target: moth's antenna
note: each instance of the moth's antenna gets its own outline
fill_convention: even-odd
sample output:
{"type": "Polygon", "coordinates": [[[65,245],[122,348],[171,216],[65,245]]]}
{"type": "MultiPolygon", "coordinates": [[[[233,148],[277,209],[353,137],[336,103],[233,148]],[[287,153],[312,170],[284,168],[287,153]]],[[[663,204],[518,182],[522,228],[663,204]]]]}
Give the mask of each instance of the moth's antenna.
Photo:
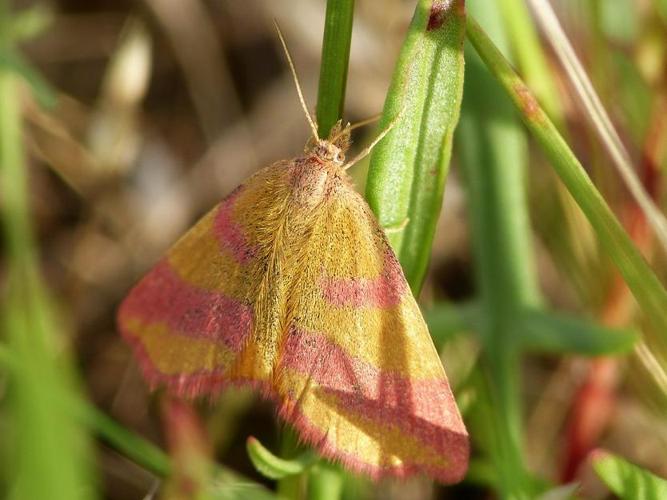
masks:
{"type": "Polygon", "coordinates": [[[313,134],[316,140],[320,140],[314,120],[310,114],[302,92],[298,77],[291,56],[280,28],[276,20],[274,18],[274,24],[287,59],[293,78],[299,98],[301,104],[313,134]]]}
{"type": "Polygon", "coordinates": [[[350,161],[343,165],[342,169],[346,170],[369,154],[376,145],[393,129],[395,125],[399,122],[403,115],[404,107],[399,113],[379,135],[367,146],[350,161]]]}
{"type": "Polygon", "coordinates": [[[364,126],[373,123],[377,121],[381,118],[382,114],[380,113],[376,115],[360,121],[352,124],[349,126],[348,130],[353,130],[364,126]]]}

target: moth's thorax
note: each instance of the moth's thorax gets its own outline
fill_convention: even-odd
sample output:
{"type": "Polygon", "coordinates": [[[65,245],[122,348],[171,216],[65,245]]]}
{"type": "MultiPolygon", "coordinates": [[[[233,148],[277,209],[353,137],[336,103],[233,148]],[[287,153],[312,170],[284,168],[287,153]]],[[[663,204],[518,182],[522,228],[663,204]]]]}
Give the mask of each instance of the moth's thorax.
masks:
{"type": "Polygon", "coordinates": [[[344,159],[344,154],[343,150],[331,142],[320,140],[308,151],[305,156],[295,161],[293,165],[292,178],[293,196],[296,202],[307,207],[314,207],[320,203],[343,183],[347,176],[343,169],[344,159]]]}

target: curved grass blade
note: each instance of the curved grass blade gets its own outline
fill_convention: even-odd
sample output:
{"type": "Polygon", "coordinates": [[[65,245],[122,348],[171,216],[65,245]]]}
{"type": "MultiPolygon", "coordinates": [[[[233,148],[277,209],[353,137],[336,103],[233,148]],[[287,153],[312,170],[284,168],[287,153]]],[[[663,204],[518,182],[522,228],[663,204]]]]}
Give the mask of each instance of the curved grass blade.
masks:
{"type": "Polygon", "coordinates": [[[57,103],[57,95],[55,91],[45,79],[40,75],[38,71],[19,54],[12,51],[5,51],[4,53],[0,52],[0,67],[4,66],[8,71],[12,71],[21,76],[31,88],[33,94],[41,106],[45,108],[53,108],[57,103]]]}
{"type": "Polygon", "coordinates": [[[428,265],[433,237],[441,205],[451,152],[453,132],[458,121],[463,85],[463,44],[465,29],[465,10],[463,0],[445,1],[421,0],[418,4],[395,69],[379,128],[384,129],[401,113],[400,120],[391,132],[376,147],[371,157],[366,192],[369,203],[384,228],[395,228],[388,235],[414,294],[419,291],[428,265]]]}

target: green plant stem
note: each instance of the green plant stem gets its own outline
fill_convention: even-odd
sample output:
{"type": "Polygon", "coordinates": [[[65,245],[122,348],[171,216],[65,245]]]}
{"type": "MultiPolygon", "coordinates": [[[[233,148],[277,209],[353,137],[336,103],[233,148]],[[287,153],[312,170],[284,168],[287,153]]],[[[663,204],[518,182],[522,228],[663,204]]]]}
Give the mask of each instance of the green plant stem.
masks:
{"type": "Polygon", "coordinates": [[[327,6],[322,51],[317,105],[316,114],[319,136],[327,137],[332,127],[343,115],[352,31],[354,6],[354,0],[328,0],[327,6]]]}
{"type": "MultiPolygon", "coordinates": [[[[311,478],[309,472],[305,472],[285,477],[279,480],[277,486],[277,493],[281,498],[290,499],[297,499],[301,497],[301,493],[307,478],[311,478]]],[[[291,428],[284,428],[280,434],[280,457],[291,460],[299,453],[299,445],[298,438],[295,433],[291,428]]]]}
{"type": "Polygon", "coordinates": [[[593,184],[581,164],[523,82],[474,19],[469,16],[467,24],[468,37],[483,61],[508,94],[526,125],[542,148],[553,167],[591,224],[600,242],[602,248],[609,256],[615,264],[640,306],[652,323],[656,332],[667,339],[667,293],[653,271],[644,259],[593,184]]]}

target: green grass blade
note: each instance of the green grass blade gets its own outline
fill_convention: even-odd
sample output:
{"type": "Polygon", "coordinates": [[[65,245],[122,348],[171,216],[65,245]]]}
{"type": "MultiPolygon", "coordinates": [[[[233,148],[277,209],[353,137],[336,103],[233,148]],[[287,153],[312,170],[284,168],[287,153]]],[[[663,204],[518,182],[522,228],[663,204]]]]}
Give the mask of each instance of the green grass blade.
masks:
{"type": "Polygon", "coordinates": [[[384,129],[401,114],[400,120],[386,138],[377,145],[371,157],[366,192],[366,197],[383,227],[393,229],[388,235],[414,293],[419,292],[428,265],[433,237],[442,202],[445,181],[448,173],[453,133],[458,121],[463,84],[463,44],[465,28],[465,8],[461,0],[446,3],[420,0],[401,51],[385,103],[380,129],[384,129]]]}
{"type": "Polygon", "coordinates": [[[0,66],[4,66],[7,70],[21,76],[30,86],[33,94],[41,106],[48,108],[53,108],[57,103],[57,95],[54,89],[50,85],[39,73],[36,69],[17,53],[13,52],[7,52],[3,54],[0,52],[0,66]]]}
{"type": "Polygon", "coordinates": [[[483,306],[486,313],[507,315],[507,322],[513,322],[516,308],[540,303],[534,267],[526,192],[527,141],[510,104],[478,59],[469,57],[467,61],[466,96],[459,134],[462,172],[466,182],[473,238],[473,250],[483,306]]]}
{"type": "Polygon", "coordinates": [[[327,137],[332,127],[343,115],[352,31],[354,6],[354,0],[329,0],[327,4],[323,42],[316,114],[319,137],[327,137]]]}
{"type": "Polygon", "coordinates": [[[605,201],[592,183],[586,172],[574,154],[539,105],[523,82],[476,22],[469,17],[468,22],[468,37],[491,72],[509,95],[526,125],[544,151],[552,166],[591,224],[599,240],[601,247],[613,261],[641,307],[659,334],[667,339],[667,293],[653,271],[641,255],[605,201]]]}
{"type": "MultiPolygon", "coordinates": [[[[588,320],[529,307],[518,316],[516,331],[523,350],[540,353],[574,354],[584,356],[596,356],[624,354],[632,350],[639,338],[638,332],[630,329],[609,328],[588,320]]],[[[439,303],[423,312],[436,347],[440,348],[457,334],[463,332],[478,332],[485,323],[485,314],[479,302],[474,301],[464,304],[453,304],[439,303]]]]}
{"type": "Polygon", "coordinates": [[[661,478],[642,468],[630,463],[619,457],[603,451],[595,451],[592,458],[592,464],[595,471],[610,489],[614,493],[622,499],[633,500],[659,500],[667,498],[667,480],[661,478]]]}
{"type": "MultiPolygon", "coordinates": [[[[168,477],[172,468],[169,455],[155,445],[121,425],[112,418],[85,401],[69,405],[81,423],[86,426],[112,447],[137,464],[159,477],[168,477]]],[[[255,499],[268,500],[277,498],[263,486],[223,466],[215,465],[214,478],[211,488],[212,494],[215,498],[234,499],[255,499]]],[[[2,359],[2,352],[0,348],[0,362],[2,359]]]]}
{"type": "MultiPolygon", "coordinates": [[[[462,116],[457,139],[461,170],[467,193],[476,280],[479,291],[478,303],[480,312],[477,324],[482,346],[477,381],[480,390],[476,410],[471,413],[471,434],[497,471],[496,489],[502,498],[534,498],[535,485],[527,471],[523,451],[523,429],[520,384],[521,377],[519,319],[525,309],[538,307],[541,302],[535,270],[526,192],[527,182],[528,147],[525,133],[508,98],[471,48],[466,47],[466,76],[462,116]]],[[[470,11],[484,17],[484,24],[492,31],[494,39],[507,51],[509,46],[497,4],[483,5],[478,3],[470,5],[470,11]]]]}

